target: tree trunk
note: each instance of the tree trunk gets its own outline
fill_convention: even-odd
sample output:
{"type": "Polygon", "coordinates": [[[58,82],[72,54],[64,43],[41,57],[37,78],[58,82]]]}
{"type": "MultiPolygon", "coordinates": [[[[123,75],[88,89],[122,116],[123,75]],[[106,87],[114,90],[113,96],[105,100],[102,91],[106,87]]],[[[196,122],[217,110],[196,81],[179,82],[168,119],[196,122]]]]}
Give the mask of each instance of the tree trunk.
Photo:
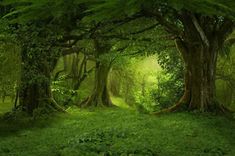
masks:
{"type": "Polygon", "coordinates": [[[184,95],[180,101],[180,103],[188,104],[187,105],[188,109],[193,110],[198,110],[202,112],[209,111],[213,111],[216,109],[215,92],[215,81],[216,69],[217,55],[218,51],[217,50],[216,45],[210,45],[213,47],[208,48],[203,45],[204,44],[198,45],[185,45],[184,46],[182,42],[177,42],[177,46],[183,58],[183,60],[185,64],[185,91],[184,95]]]}
{"type": "MultiPolygon", "coordinates": [[[[21,87],[20,93],[19,100],[22,107],[23,111],[25,111],[30,114],[32,114],[34,110],[40,107],[44,107],[43,104],[44,106],[47,102],[47,100],[52,98],[50,90],[50,85],[48,82],[44,81],[41,82],[29,83],[26,82],[22,88],[21,87]]],[[[22,80],[24,81],[23,78],[22,80]]]]}
{"type": "Polygon", "coordinates": [[[53,98],[51,90],[51,72],[55,65],[44,57],[39,55],[35,54],[35,56],[31,56],[27,54],[27,51],[23,51],[22,54],[22,61],[21,76],[21,80],[19,90],[19,104],[18,108],[19,108],[23,111],[29,113],[27,114],[33,115],[34,110],[38,108],[42,108],[46,110],[52,111],[52,109],[65,112],[64,111],[59,105],[57,105],[53,98]],[[36,57],[38,58],[33,58],[36,57]]]}
{"type": "Polygon", "coordinates": [[[90,97],[88,97],[83,103],[82,101],[82,106],[88,107],[93,106],[97,107],[100,106],[105,106],[107,107],[112,106],[112,102],[111,101],[110,96],[107,85],[109,70],[110,72],[110,68],[108,65],[98,62],[96,63],[95,80],[95,85],[92,93],[90,97]]]}

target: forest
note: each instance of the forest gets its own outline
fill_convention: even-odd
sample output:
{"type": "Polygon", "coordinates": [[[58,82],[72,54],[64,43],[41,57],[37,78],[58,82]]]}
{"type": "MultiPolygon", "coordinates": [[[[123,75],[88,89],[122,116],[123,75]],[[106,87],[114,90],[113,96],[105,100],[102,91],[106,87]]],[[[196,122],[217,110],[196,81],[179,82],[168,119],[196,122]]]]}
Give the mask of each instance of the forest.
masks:
{"type": "Polygon", "coordinates": [[[235,156],[235,0],[85,0],[0,0],[0,156],[235,156]]]}

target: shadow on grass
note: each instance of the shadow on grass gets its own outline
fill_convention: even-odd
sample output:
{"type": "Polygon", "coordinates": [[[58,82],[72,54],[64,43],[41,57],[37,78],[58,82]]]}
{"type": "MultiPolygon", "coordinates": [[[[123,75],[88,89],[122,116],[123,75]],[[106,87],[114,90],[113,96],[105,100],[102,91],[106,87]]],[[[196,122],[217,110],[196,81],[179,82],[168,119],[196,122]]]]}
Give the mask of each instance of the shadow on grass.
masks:
{"type": "MultiPolygon", "coordinates": [[[[49,114],[36,119],[32,117],[26,115],[22,115],[16,114],[16,116],[15,117],[13,113],[13,117],[8,118],[5,113],[4,115],[3,113],[1,116],[0,114],[0,137],[7,137],[12,135],[16,135],[20,132],[26,130],[41,129],[49,127],[52,124],[57,123],[62,120],[60,114],[49,114]]],[[[10,113],[12,112],[8,112],[7,114],[10,113]]]]}

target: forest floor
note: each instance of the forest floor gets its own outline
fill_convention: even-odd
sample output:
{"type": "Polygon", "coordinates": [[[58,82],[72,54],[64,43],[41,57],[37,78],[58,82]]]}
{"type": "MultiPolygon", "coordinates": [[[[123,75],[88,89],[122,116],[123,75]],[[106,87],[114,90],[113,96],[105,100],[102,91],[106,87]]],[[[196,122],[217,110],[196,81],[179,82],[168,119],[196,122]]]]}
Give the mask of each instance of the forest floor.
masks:
{"type": "MultiPolygon", "coordinates": [[[[117,108],[87,110],[81,110],[73,108],[69,109],[69,114],[57,115],[49,119],[42,118],[36,121],[19,119],[10,122],[0,121],[0,156],[94,156],[100,155],[103,156],[135,156],[133,155],[145,156],[223,156],[221,155],[235,156],[235,122],[229,119],[219,116],[214,116],[207,114],[181,113],[173,113],[156,117],[146,114],[142,114],[130,109],[117,107],[117,108]]],[[[10,108],[10,104],[4,104],[0,103],[0,114],[10,108]]]]}

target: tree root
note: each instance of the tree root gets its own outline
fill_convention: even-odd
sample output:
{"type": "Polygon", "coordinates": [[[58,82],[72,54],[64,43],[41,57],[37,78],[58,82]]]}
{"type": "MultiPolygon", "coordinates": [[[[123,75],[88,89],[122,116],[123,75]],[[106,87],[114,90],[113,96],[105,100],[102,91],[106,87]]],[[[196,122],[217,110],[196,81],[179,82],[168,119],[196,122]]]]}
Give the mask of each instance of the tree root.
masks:
{"type": "Polygon", "coordinates": [[[50,101],[50,106],[51,106],[56,110],[59,112],[65,113],[69,113],[57,103],[54,98],[51,98],[50,101]]]}
{"type": "Polygon", "coordinates": [[[168,108],[164,109],[160,111],[151,113],[153,115],[159,115],[163,114],[177,111],[180,107],[186,105],[184,104],[189,103],[190,99],[190,93],[189,91],[185,91],[184,95],[183,95],[179,101],[174,105],[168,108]]]}
{"type": "Polygon", "coordinates": [[[184,106],[184,103],[179,101],[178,103],[168,108],[164,109],[160,111],[151,113],[151,115],[159,115],[163,114],[177,111],[183,104],[184,106]]]}
{"type": "MultiPolygon", "coordinates": [[[[212,112],[213,114],[213,112],[217,114],[221,114],[226,116],[229,117],[233,117],[233,115],[235,112],[235,111],[232,110],[228,108],[221,104],[217,103],[214,106],[213,104],[213,108],[208,109],[208,112],[212,112]]],[[[167,113],[174,112],[178,110],[179,110],[179,108],[187,104],[186,102],[185,104],[185,99],[183,96],[182,100],[179,101],[179,102],[172,106],[168,108],[164,109],[160,111],[151,113],[153,115],[159,115],[167,113]]]]}
{"type": "MultiPolygon", "coordinates": [[[[40,108],[45,109],[47,110],[44,110],[48,113],[50,113],[54,111],[56,112],[67,113],[68,113],[65,109],[60,106],[54,99],[55,98],[49,98],[41,100],[45,102],[42,103],[45,103],[41,106],[39,106],[35,109],[33,110],[36,110],[40,108]]],[[[13,108],[13,112],[19,111],[23,111],[24,113],[23,105],[17,105],[17,106],[13,108]]]]}

